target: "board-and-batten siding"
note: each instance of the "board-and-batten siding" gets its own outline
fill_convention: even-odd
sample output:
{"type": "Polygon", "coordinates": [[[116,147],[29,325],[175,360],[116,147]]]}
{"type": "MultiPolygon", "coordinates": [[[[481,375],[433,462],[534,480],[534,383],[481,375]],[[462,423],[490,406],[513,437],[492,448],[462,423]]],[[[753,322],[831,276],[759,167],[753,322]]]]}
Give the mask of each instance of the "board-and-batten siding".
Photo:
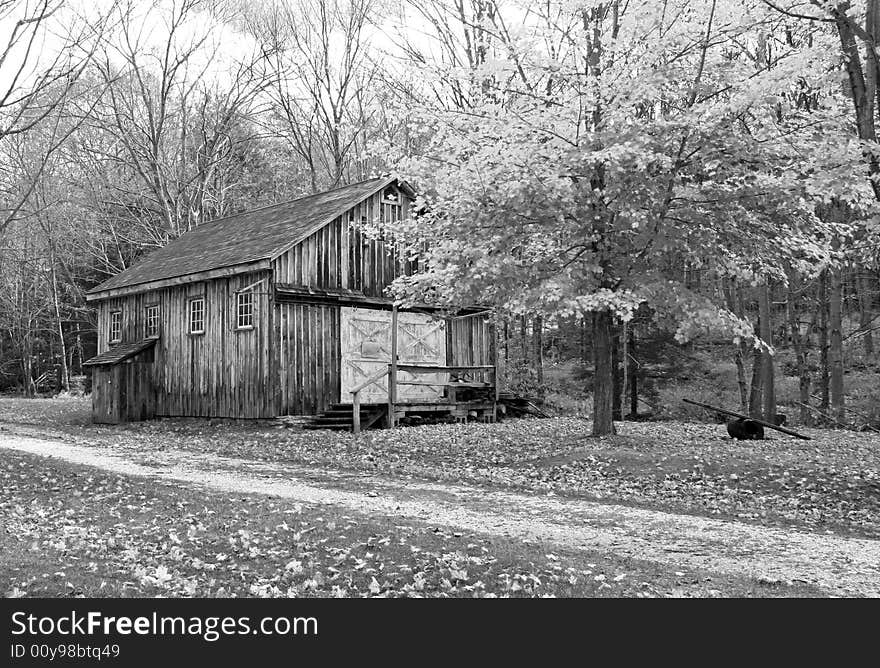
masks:
{"type": "MultiPolygon", "coordinates": [[[[278,381],[278,415],[313,415],[326,410],[333,404],[350,402],[350,397],[341,397],[341,361],[340,306],[294,303],[278,303],[275,308],[275,341],[273,349],[278,381]]],[[[489,365],[493,363],[494,332],[484,314],[453,318],[446,325],[447,363],[451,365],[489,365]]]]}
{"type": "Polygon", "coordinates": [[[149,419],[155,416],[156,393],[151,380],[151,362],[138,361],[146,355],[140,355],[133,361],[128,359],[125,363],[94,367],[93,394],[93,421],[100,423],[116,423],[149,419]]]}
{"type": "MultiPolygon", "coordinates": [[[[398,275],[414,273],[415,266],[389,253],[390,246],[363,233],[362,222],[388,221],[409,216],[411,202],[401,193],[400,204],[386,203],[378,192],[295,245],[273,261],[271,270],[246,273],[161,289],[130,296],[103,300],[99,306],[99,354],[109,349],[109,312],[122,309],[122,342],[137,341],[145,336],[146,305],[160,305],[160,338],[155,347],[155,361],[150,370],[152,386],[156,389],[156,416],[183,416],[257,418],[289,414],[317,414],[350,397],[341,398],[340,305],[332,303],[304,303],[286,298],[275,303],[274,282],[314,288],[351,290],[373,298],[385,297],[384,290],[398,275]],[[255,289],[254,330],[236,331],[235,291],[263,280],[255,289]],[[189,299],[205,296],[205,335],[189,335],[189,299]]],[[[493,333],[482,314],[452,320],[447,329],[447,361],[456,365],[491,364],[494,357],[493,333]]],[[[373,307],[386,309],[390,306],[374,302],[373,307]]]]}
{"type": "Polygon", "coordinates": [[[160,338],[155,347],[155,359],[151,372],[156,393],[156,413],[160,416],[185,416],[249,418],[275,416],[274,377],[270,365],[271,325],[270,272],[252,272],[224,278],[156,290],[101,302],[99,310],[99,354],[112,346],[108,341],[110,312],[122,309],[122,342],[134,341],[144,337],[146,306],[156,304],[160,306],[160,338]],[[255,288],[254,329],[237,331],[235,292],[251,285],[261,279],[267,279],[255,288]],[[189,335],[189,300],[196,297],[205,297],[205,334],[189,335]]]}
{"type": "Polygon", "coordinates": [[[340,288],[358,291],[369,297],[383,297],[385,288],[398,276],[413,273],[413,263],[398,258],[383,241],[371,239],[362,229],[362,222],[389,221],[406,218],[409,214],[410,200],[401,193],[399,205],[383,202],[380,191],[335,219],[277,258],[274,263],[275,280],[280,283],[324,289],[340,288]]]}
{"type": "Polygon", "coordinates": [[[325,410],[340,400],[340,310],[339,306],[293,303],[279,303],[275,309],[275,333],[274,354],[278,383],[278,413],[284,415],[313,415],[325,410]]]}
{"type": "MultiPolygon", "coordinates": [[[[385,289],[397,276],[413,272],[413,263],[399,260],[384,242],[370,238],[362,229],[362,223],[394,221],[409,216],[410,200],[400,192],[400,204],[383,203],[383,192],[377,192],[279,256],[273,263],[274,280],[279,283],[322,289],[346,289],[360,292],[369,297],[383,297],[385,289]]],[[[277,414],[316,414],[328,409],[332,404],[350,399],[340,397],[341,362],[340,345],[340,310],[339,306],[289,302],[276,304],[274,318],[275,333],[273,355],[277,371],[277,414]]]]}
{"type": "MultiPolygon", "coordinates": [[[[384,242],[370,238],[362,229],[361,222],[389,221],[410,215],[411,201],[401,193],[400,205],[387,204],[379,192],[335,219],[277,258],[273,264],[274,280],[279,283],[319,289],[344,289],[360,292],[367,297],[385,297],[385,289],[397,276],[411,274],[417,269],[414,264],[395,256],[384,242]]],[[[341,397],[340,306],[298,303],[278,302],[275,308],[273,360],[277,368],[277,414],[314,414],[327,410],[333,403],[350,401],[350,397],[341,397]]],[[[493,331],[483,315],[453,319],[447,329],[447,359],[449,364],[460,365],[493,364],[493,331]]]]}
{"type": "Polygon", "coordinates": [[[447,344],[447,357],[449,365],[472,366],[494,364],[495,334],[494,329],[484,313],[452,318],[448,323],[446,328],[447,344]]]}

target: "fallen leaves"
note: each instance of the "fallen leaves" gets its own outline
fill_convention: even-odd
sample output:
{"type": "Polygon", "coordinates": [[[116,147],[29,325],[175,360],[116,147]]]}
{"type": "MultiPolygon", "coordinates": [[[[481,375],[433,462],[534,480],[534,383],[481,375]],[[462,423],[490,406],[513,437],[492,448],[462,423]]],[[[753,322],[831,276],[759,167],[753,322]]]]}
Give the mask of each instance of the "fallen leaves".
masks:
{"type": "MultiPolygon", "coordinates": [[[[246,497],[231,498],[54,464],[4,453],[0,463],[0,483],[7,492],[0,500],[9,545],[30,555],[51,555],[56,568],[0,583],[0,591],[66,595],[285,596],[420,596],[693,595],[676,583],[642,586],[631,568],[572,567],[565,556],[535,551],[524,569],[521,555],[503,559],[486,540],[444,527],[389,526],[374,518],[344,516],[298,504],[246,497]],[[90,572],[90,586],[53,575],[90,572]]],[[[328,432],[301,432],[269,426],[206,425],[200,421],[164,421],[113,427],[77,426],[67,434],[81,444],[102,443],[160,460],[169,449],[239,457],[249,461],[295,462],[344,480],[352,471],[596,499],[768,523],[785,523],[876,536],[880,534],[880,445],[877,435],[816,431],[816,441],[731,442],[715,425],[668,423],[620,423],[617,438],[585,439],[590,424],[578,419],[558,418],[550,420],[523,420],[494,425],[442,425],[369,432],[360,437],[328,432]]],[[[239,465],[217,458],[217,467],[239,465]]]]}
{"type": "MultiPolygon", "coordinates": [[[[172,448],[260,461],[291,462],[324,470],[345,470],[499,488],[585,498],[768,523],[784,523],[880,537],[880,435],[829,430],[813,432],[814,441],[780,438],[743,444],[731,440],[719,425],[663,422],[618,424],[619,436],[600,439],[588,439],[589,423],[572,417],[547,420],[513,420],[498,424],[453,424],[369,431],[356,438],[349,434],[333,432],[305,432],[269,426],[243,429],[227,422],[210,426],[198,421],[167,421],[133,424],[114,430],[120,448],[158,452],[172,448]]],[[[106,442],[103,432],[93,442],[106,442]]],[[[366,491],[367,496],[376,497],[376,490],[366,491]]]]}
{"type": "Polygon", "coordinates": [[[425,526],[347,514],[325,507],[316,508],[260,497],[230,497],[193,488],[106,473],[19,453],[1,452],[0,478],[5,490],[0,505],[6,531],[0,538],[1,590],[8,596],[202,596],[471,597],[625,595],[626,590],[613,560],[609,560],[608,580],[615,588],[590,579],[564,555],[543,551],[438,526],[425,526]],[[51,478],[55,492],[44,483],[51,478]]]}

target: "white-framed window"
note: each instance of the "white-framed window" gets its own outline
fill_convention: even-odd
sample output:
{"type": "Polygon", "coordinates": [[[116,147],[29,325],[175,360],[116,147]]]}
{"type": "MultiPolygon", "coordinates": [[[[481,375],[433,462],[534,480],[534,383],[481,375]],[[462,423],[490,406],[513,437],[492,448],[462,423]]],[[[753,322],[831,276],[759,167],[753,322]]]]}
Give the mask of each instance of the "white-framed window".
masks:
{"type": "Polygon", "coordinates": [[[205,330],[205,297],[192,298],[189,302],[189,334],[204,334],[205,330]]]}
{"type": "Polygon", "coordinates": [[[159,333],[160,311],[158,303],[145,306],[145,336],[148,337],[157,336],[159,333]]]}
{"type": "Polygon", "coordinates": [[[254,294],[250,291],[240,292],[236,294],[236,308],[237,321],[236,329],[249,329],[254,327],[254,294]]]}
{"type": "Polygon", "coordinates": [[[110,311],[109,318],[109,343],[117,343],[121,341],[122,317],[122,311],[120,310],[110,311]]]}

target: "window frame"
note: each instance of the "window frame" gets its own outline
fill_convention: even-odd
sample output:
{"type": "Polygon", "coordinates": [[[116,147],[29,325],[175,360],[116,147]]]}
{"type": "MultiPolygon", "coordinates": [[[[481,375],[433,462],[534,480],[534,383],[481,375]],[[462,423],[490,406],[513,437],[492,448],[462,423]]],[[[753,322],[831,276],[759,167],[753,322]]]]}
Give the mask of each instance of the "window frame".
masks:
{"type": "Polygon", "coordinates": [[[122,308],[109,311],[108,336],[108,342],[111,344],[120,343],[122,339],[122,326],[123,312],[122,308]],[[118,320],[113,317],[118,315],[118,320]],[[114,339],[114,329],[116,330],[114,339]],[[114,328],[114,324],[118,326],[114,328]]]}
{"type": "Polygon", "coordinates": [[[253,330],[255,327],[255,322],[256,302],[254,293],[249,289],[244,291],[236,292],[235,307],[235,315],[236,331],[247,330],[253,330]],[[242,324],[242,318],[243,314],[242,309],[243,306],[249,306],[249,312],[244,314],[249,318],[249,324],[242,324]],[[246,295],[248,298],[247,304],[243,303],[242,298],[246,295]]]}
{"type": "Polygon", "coordinates": [[[399,205],[401,204],[402,196],[400,189],[393,185],[389,185],[382,191],[381,200],[382,204],[394,204],[399,205]],[[391,196],[389,198],[389,192],[391,192],[391,196]]]}
{"type": "Polygon", "coordinates": [[[156,337],[160,335],[161,314],[160,303],[153,303],[145,305],[144,318],[144,337],[156,337]],[[155,309],[155,330],[151,333],[150,327],[151,319],[151,312],[155,309]]]}
{"type": "Polygon", "coordinates": [[[206,331],[206,297],[203,295],[188,299],[187,316],[187,331],[188,335],[195,336],[204,335],[206,331]],[[201,329],[197,330],[193,328],[194,321],[193,318],[194,312],[194,305],[201,301],[201,307],[200,311],[201,319],[201,329]]]}

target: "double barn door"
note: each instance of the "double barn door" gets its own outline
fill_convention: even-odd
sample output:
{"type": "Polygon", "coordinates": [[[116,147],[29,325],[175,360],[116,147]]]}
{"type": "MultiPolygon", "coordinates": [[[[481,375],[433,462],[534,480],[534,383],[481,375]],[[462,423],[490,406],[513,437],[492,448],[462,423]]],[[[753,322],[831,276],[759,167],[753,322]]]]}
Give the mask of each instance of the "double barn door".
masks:
{"type": "MultiPolygon", "coordinates": [[[[381,370],[385,369],[391,360],[392,337],[391,328],[392,316],[391,311],[342,307],[341,315],[341,401],[351,402],[350,391],[381,370]]],[[[412,313],[398,313],[398,363],[442,366],[446,365],[446,322],[426,314],[412,313]]],[[[397,402],[432,402],[443,398],[443,388],[438,386],[418,385],[397,385],[397,402]]],[[[362,403],[387,403],[387,376],[381,380],[363,389],[360,394],[362,403]]],[[[447,374],[443,372],[431,374],[414,374],[399,370],[398,381],[415,380],[423,382],[445,382],[447,374]]]]}

